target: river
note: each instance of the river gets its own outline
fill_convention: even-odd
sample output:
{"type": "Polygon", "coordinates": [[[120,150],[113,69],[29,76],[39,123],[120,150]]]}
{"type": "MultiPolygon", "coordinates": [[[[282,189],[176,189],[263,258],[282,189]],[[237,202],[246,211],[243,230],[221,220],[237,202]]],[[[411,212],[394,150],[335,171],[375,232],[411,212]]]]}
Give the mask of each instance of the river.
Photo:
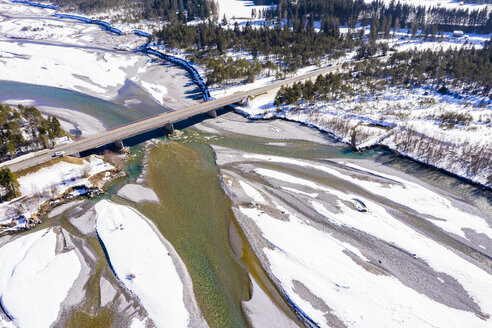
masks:
{"type": "MultiPolygon", "coordinates": [[[[133,182],[142,170],[143,148],[138,145],[133,147],[134,158],[128,166],[128,177],[113,184],[105,197],[126,205],[133,206],[154,222],[163,235],[171,242],[184,262],[192,278],[198,303],[210,327],[248,327],[249,323],[241,306],[241,301],[247,301],[251,295],[248,271],[259,281],[288,316],[295,318],[292,310],[280,295],[253,252],[231,209],[231,202],[221,186],[221,175],[212,147],[223,147],[242,152],[260,154],[315,161],[324,160],[364,160],[399,170],[465,200],[486,212],[490,212],[492,204],[491,192],[419,163],[399,157],[388,151],[375,149],[363,152],[355,152],[345,145],[337,143],[321,133],[295,123],[283,122],[282,126],[286,133],[308,129],[318,142],[313,142],[305,138],[272,138],[256,136],[252,133],[234,133],[217,130],[213,134],[197,130],[192,126],[199,121],[192,119],[176,126],[184,128],[184,136],[174,140],[168,140],[156,147],[152,147],[149,154],[147,183],[156,193],[161,201],[160,205],[147,203],[140,205],[130,204],[114,194],[126,183],[133,182]],[[231,234],[241,236],[242,254],[234,253],[231,243],[231,234]]],[[[155,113],[152,108],[145,111],[130,110],[124,106],[66,90],[7,82],[1,82],[0,94],[8,94],[10,98],[34,99],[39,103],[71,108],[99,118],[107,127],[115,127],[155,113]]],[[[109,327],[113,313],[106,308],[95,312],[81,309],[73,313],[70,326],[78,326],[84,322],[92,326],[109,327]]],[[[87,309],[91,308],[98,293],[96,283],[101,273],[108,271],[108,265],[96,240],[87,239],[100,258],[87,293],[87,309]]],[[[265,122],[245,121],[239,114],[227,113],[225,119],[218,117],[222,125],[228,119],[244,125],[253,131],[264,126],[265,122]]],[[[76,230],[66,219],[66,213],[44,222],[40,228],[60,223],[68,231],[76,234],[76,230]]],[[[349,184],[336,186],[340,191],[349,188],[349,184]]],[[[89,207],[98,200],[92,200],[84,207],[89,207]]],[[[270,123],[275,130],[275,123],[270,123]]]]}

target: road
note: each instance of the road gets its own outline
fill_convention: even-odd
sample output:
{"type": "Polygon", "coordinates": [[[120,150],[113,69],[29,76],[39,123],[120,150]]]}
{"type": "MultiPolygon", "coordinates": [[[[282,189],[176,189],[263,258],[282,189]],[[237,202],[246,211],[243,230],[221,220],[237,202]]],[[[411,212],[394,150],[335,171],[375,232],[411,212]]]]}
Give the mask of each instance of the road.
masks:
{"type": "MultiPolygon", "coordinates": [[[[7,167],[14,172],[52,160],[55,152],[64,152],[65,155],[73,155],[88,150],[93,149],[135,136],[146,132],[160,128],[168,124],[181,121],[193,116],[209,112],[225,106],[243,101],[248,97],[254,97],[285,85],[289,85],[299,81],[314,78],[321,74],[325,74],[336,71],[342,68],[341,64],[315,70],[308,73],[272,83],[268,85],[237,93],[224,97],[197,104],[174,111],[161,114],[154,116],[95,135],[53,148],[26,155],[0,164],[0,167],[7,167]]],[[[381,60],[386,60],[390,57],[382,57],[381,60]]]]}

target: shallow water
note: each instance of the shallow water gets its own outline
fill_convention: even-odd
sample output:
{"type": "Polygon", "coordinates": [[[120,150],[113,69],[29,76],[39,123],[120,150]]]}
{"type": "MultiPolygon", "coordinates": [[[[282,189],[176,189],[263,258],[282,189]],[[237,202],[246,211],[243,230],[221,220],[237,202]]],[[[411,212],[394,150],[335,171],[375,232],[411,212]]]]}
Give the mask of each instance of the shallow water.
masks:
{"type": "MultiPolygon", "coordinates": [[[[210,144],[249,152],[305,159],[365,159],[390,166],[463,197],[486,212],[492,210],[492,195],[490,191],[413,161],[396,156],[389,151],[378,149],[361,152],[355,152],[345,145],[324,145],[306,141],[286,140],[285,144],[279,144],[277,140],[238,135],[217,136],[199,132],[192,128],[186,128],[184,136],[173,141],[166,139],[164,143],[154,148],[150,151],[148,182],[160,198],[161,204],[145,204],[134,206],[155,223],[158,228],[174,247],[186,265],[194,284],[195,295],[207,321],[211,327],[249,327],[239,302],[248,300],[250,296],[250,286],[246,268],[264,284],[266,289],[272,288],[248,245],[243,246],[242,262],[238,261],[230,244],[229,230],[235,219],[230,208],[230,202],[221,187],[219,172],[210,144]]],[[[0,82],[0,99],[25,98],[27,93],[41,103],[67,108],[74,108],[100,119],[110,128],[154,114],[154,109],[138,110],[66,90],[8,82],[0,82]]],[[[97,305],[100,271],[108,272],[108,264],[98,247],[91,244],[97,254],[103,256],[94,276],[87,285],[88,297],[87,303],[71,315],[69,327],[90,326],[107,327],[111,321],[112,313],[100,310],[89,314],[92,306],[97,305]]],[[[112,184],[105,197],[121,202],[114,194],[124,184],[134,180],[140,174],[142,167],[140,146],[132,147],[133,159],[127,167],[128,177],[112,184]]],[[[46,221],[35,229],[59,224],[74,234],[74,228],[63,219],[55,218],[46,221]]],[[[275,288],[270,293],[275,299],[275,288]]]]}
{"type": "Polygon", "coordinates": [[[163,234],[175,248],[187,266],[193,281],[198,302],[209,324],[213,327],[244,327],[248,326],[240,307],[239,301],[249,299],[249,281],[246,272],[236,260],[229,244],[229,224],[233,219],[228,200],[221,188],[212,150],[205,144],[196,143],[188,144],[173,142],[167,142],[150,151],[148,182],[161,200],[161,204],[147,204],[138,207],[142,213],[152,220],[163,234]]]}
{"type": "Polygon", "coordinates": [[[35,100],[35,106],[50,106],[71,109],[79,111],[94,117],[102,121],[107,128],[112,128],[167,111],[167,109],[149,100],[149,96],[144,93],[139,92],[136,86],[130,83],[124,86],[121,90],[119,97],[121,100],[130,99],[138,99],[143,102],[138,105],[134,105],[127,107],[121,104],[104,100],[73,91],[54,87],[42,86],[30,84],[0,80],[0,102],[11,99],[18,99],[22,100],[26,99],[35,100]]]}
{"type": "MultiPolygon", "coordinates": [[[[230,203],[220,186],[220,179],[213,152],[208,145],[215,145],[252,152],[306,159],[367,159],[380,163],[386,163],[393,167],[400,167],[412,175],[417,170],[419,179],[427,176],[433,180],[438,177],[447,191],[460,190],[459,194],[472,202],[487,205],[491,193],[482,191],[477,187],[436,170],[427,168],[423,169],[421,164],[400,158],[385,150],[373,150],[362,153],[357,153],[344,146],[335,146],[323,145],[302,141],[289,141],[289,147],[281,147],[268,144],[269,140],[258,138],[241,136],[231,137],[209,135],[190,128],[185,130],[185,135],[174,142],[166,139],[164,144],[152,149],[150,156],[148,181],[161,200],[161,205],[149,204],[139,205],[138,209],[157,224],[159,229],[173,245],[185,262],[193,280],[196,296],[207,320],[212,327],[242,326],[247,325],[238,303],[249,298],[248,290],[249,284],[245,271],[234,258],[229,241],[229,225],[235,220],[230,210],[230,203]]],[[[242,260],[250,270],[257,265],[257,258],[248,262],[251,252],[245,252],[242,260]]],[[[344,184],[335,186],[344,190],[344,184]]],[[[260,270],[255,275],[263,275],[260,270]]]]}

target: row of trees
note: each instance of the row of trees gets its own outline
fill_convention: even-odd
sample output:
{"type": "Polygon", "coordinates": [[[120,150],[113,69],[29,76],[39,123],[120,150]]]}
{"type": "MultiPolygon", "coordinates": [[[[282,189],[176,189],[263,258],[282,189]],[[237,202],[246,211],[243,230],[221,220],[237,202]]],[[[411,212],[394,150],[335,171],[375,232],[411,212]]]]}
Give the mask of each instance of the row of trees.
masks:
{"type": "Polygon", "coordinates": [[[50,147],[54,144],[54,139],[65,134],[59,122],[56,118],[51,116],[46,119],[42,117],[39,111],[34,107],[30,106],[26,107],[19,105],[18,108],[13,108],[8,105],[0,104],[0,137],[2,144],[0,147],[0,161],[4,161],[12,158],[20,154],[43,149],[50,147]]]}
{"type": "Polygon", "coordinates": [[[446,88],[462,89],[467,92],[489,96],[492,89],[492,39],[481,49],[472,48],[468,49],[461,48],[457,50],[450,49],[446,51],[441,50],[437,51],[425,50],[427,51],[416,51],[398,52],[394,53],[388,62],[389,66],[375,61],[371,64],[359,64],[354,68],[365,76],[376,78],[384,78],[390,80],[393,85],[430,85],[438,89],[445,85],[443,92],[446,92],[446,88]]]}
{"type": "Polygon", "coordinates": [[[281,87],[276,96],[274,103],[277,106],[295,104],[302,100],[307,101],[324,101],[328,100],[330,96],[339,91],[345,91],[344,89],[349,87],[343,82],[353,78],[350,74],[330,73],[326,75],[319,75],[314,83],[310,80],[303,82],[296,82],[291,86],[281,87]]]}
{"type": "Polygon", "coordinates": [[[138,9],[141,18],[150,19],[159,18],[163,20],[173,22],[178,20],[184,22],[196,19],[207,19],[212,16],[217,17],[218,9],[217,3],[213,0],[141,0],[137,1],[127,0],[55,0],[54,2],[60,6],[74,8],[86,13],[95,12],[116,8],[124,9],[125,8],[138,9]]]}
{"type": "Polygon", "coordinates": [[[224,54],[227,50],[244,51],[249,53],[255,58],[262,55],[269,59],[282,62],[288,70],[295,70],[299,67],[314,63],[322,57],[330,54],[336,57],[342,55],[345,49],[351,49],[356,45],[350,35],[344,38],[328,33],[317,33],[313,28],[307,29],[292,30],[287,26],[282,27],[278,24],[275,28],[265,27],[254,28],[247,24],[243,29],[236,24],[233,29],[226,29],[211,22],[191,26],[180,24],[166,25],[160,31],[156,32],[156,36],[161,43],[173,48],[192,48],[198,51],[200,55],[214,56],[224,54]]]}
{"type": "Polygon", "coordinates": [[[354,28],[358,22],[363,26],[367,26],[371,21],[373,17],[377,17],[381,26],[386,27],[386,25],[410,28],[415,25],[419,29],[425,29],[428,25],[438,24],[440,31],[447,31],[461,27],[472,26],[486,33],[492,18],[487,8],[471,10],[458,7],[450,8],[435,6],[417,6],[407,3],[403,3],[394,0],[387,4],[382,1],[375,1],[368,3],[362,0],[335,0],[331,1],[321,0],[300,1],[290,0],[280,0],[277,6],[259,14],[266,19],[286,20],[288,23],[294,26],[298,24],[305,26],[310,18],[323,23],[335,17],[343,25],[354,28]],[[383,20],[387,21],[387,24],[383,24],[383,20]]]}
{"type": "MultiPolygon", "coordinates": [[[[491,97],[492,83],[492,42],[490,42],[482,49],[467,49],[440,51],[434,52],[430,50],[401,52],[394,53],[387,63],[383,63],[377,60],[372,60],[356,63],[352,73],[319,75],[314,83],[310,80],[296,83],[289,87],[283,87],[278,91],[275,101],[276,106],[296,104],[302,101],[327,101],[342,93],[351,92],[349,83],[345,81],[366,81],[365,85],[370,87],[371,81],[378,80],[398,86],[430,86],[442,93],[450,93],[449,89],[462,90],[468,93],[472,93],[487,97],[491,97]]],[[[443,121],[455,124],[464,124],[469,121],[468,117],[457,116],[452,113],[442,117],[443,121]]]]}
{"type": "Polygon", "coordinates": [[[264,71],[268,71],[269,75],[275,74],[279,72],[279,67],[270,61],[265,62],[261,62],[257,60],[251,61],[243,58],[235,59],[228,57],[226,60],[224,57],[204,56],[200,57],[192,57],[191,60],[196,63],[197,63],[207,66],[206,79],[208,86],[228,84],[245,83],[251,83],[255,81],[256,77],[264,71]]]}

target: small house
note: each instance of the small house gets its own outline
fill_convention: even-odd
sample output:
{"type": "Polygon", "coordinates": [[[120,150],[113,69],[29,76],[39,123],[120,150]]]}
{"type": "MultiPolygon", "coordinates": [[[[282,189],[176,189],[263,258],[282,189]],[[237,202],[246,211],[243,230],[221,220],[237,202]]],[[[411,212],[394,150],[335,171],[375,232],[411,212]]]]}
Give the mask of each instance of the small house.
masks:
{"type": "Polygon", "coordinates": [[[463,37],[464,32],[459,30],[455,30],[453,33],[453,37],[454,37],[458,38],[463,37]]]}

